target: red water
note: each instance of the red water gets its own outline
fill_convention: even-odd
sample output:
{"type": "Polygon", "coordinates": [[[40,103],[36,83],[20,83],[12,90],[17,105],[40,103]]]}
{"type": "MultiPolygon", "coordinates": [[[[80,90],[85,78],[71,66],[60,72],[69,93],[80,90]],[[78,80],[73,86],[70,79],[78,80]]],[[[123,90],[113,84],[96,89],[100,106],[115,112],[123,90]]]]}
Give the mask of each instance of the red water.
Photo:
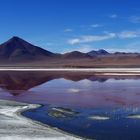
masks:
{"type": "Polygon", "coordinates": [[[140,78],[129,78],[129,77],[121,79],[115,79],[112,77],[106,78],[102,76],[98,77],[94,75],[78,75],[70,76],[66,74],[64,75],[60,74],[40,73],[42,72],[37,73],[27,72],[0,72],[0,88],[1,86],[0,95],[0,99],[15,100],[15,101],[32,103],[45,104],[65,105],[82,107],[91,108],[100,107],[133,106],[140,106],[140,78]]]}

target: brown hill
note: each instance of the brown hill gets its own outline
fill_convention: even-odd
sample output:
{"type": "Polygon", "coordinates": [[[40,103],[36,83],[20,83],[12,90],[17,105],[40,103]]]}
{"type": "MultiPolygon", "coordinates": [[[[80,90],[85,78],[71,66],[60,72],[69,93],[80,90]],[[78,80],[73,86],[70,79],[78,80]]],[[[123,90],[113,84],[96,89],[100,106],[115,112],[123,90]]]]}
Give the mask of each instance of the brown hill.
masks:
{"type": "Polygon", "coordinates": [[[63,54],[63,56],[61,57],[68,59],[72,59],[79,58],[77,59],[84,58],[90,58],[90,57],[87,53],[83,53],[78,51],[74,51],[67,53],[63,54]]]}

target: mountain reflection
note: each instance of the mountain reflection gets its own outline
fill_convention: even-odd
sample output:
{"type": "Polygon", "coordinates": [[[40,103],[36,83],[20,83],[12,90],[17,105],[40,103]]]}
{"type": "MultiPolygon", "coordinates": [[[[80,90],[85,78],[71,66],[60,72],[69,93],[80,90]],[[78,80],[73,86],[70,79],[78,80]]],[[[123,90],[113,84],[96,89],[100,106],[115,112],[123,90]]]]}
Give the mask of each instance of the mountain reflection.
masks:
{"type": "Polygon", "coordinates": [[[91,73],[79,73],[75,72],[71,73],[67,72],[16,72],[12,71],[14,72],[0,72],[0,87],[5,90],[9,92],[11,94],[15,96],[16,96],[32,88],[55,79],[58,79],[63,78],[66,80],[70,80],[74,82],[76,82],[87,79],[88,80],[90,81],[105,82],[109,79],[113,79],[117,80],[124,79],[140,79],[140,77],[138,76],[116,76],[102,75],[98,75],[91,73]]]}

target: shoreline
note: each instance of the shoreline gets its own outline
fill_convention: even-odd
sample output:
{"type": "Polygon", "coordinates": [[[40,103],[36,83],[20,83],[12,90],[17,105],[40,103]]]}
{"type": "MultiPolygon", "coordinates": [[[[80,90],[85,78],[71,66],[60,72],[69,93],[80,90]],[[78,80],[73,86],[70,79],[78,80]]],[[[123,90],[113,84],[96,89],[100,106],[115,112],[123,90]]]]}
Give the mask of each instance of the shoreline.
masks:
{"type": "Polygon", "coordinates": [[[29,68],[26,68],[22,67],[24,68],[14,67],[8,67],[10,68],[5,67],[1,68],[0,66],[0,71],[84,71],[91,72],[89,71],[94,72],[140,72],[140,68],[31,68],[33,67],[29,68]]]}
{"type": "Polygon", "coordinates": [[[42,105],[34,104],[30,104],[17,102],[13,101],[5,100],[0,100],[0,120],[1,118],[0,127],[0,137],[1,139],[10,140],[14,139],[21,140],[28,140],[32,139],[37,140],[54,140],[58,139],[59,140],[67,140],[65,139],[72,140],[78,140],[82,139],[77,137],[79,136],[75,136],[66,132],[64,132],[56,128],[54,128],[45,124],[43,124],[37,121],[32,120],[28,118],[27,118],[21,114],[23,112],[30,109],[34,109],[39,107],[42,105]]]}
{"type": "Polygon", "coordinates": [[[87,73],[85,72],[94,73],[94,75],[113,75],[111,76],[116,75],[116,76],[119,75],[140,75],[140,68],[19,68],[13,67],[11,68],[0,68],[0,72],[7,71],[11,71],[15,72],[13,71],[20,72],[25,72],[23,71],[29,72],[27,71],[32,72],[32,71],[35,72],[76,72],[74,73],[78,72],[82,72],[87,73]]]}

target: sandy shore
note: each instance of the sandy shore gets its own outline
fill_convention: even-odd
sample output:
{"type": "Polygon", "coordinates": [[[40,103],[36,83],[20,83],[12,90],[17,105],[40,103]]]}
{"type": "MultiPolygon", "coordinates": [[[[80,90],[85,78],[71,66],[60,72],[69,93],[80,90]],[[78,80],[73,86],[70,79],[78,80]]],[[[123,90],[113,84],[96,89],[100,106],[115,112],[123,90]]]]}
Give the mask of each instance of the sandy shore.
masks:
{"type": "Polygon", "coordinates": [[[24,110],[38,107],[38,105],[34,105],[30,104],[20,103],[12,101],[0,100],[0,139],[5,140],[44,140],[79,140],[79,138],[73,137],[56,130],[53,129],[46,126],[46,127],[36,122],[26,118],[20,115],[20,111],[21,112],[24,110]]]}

